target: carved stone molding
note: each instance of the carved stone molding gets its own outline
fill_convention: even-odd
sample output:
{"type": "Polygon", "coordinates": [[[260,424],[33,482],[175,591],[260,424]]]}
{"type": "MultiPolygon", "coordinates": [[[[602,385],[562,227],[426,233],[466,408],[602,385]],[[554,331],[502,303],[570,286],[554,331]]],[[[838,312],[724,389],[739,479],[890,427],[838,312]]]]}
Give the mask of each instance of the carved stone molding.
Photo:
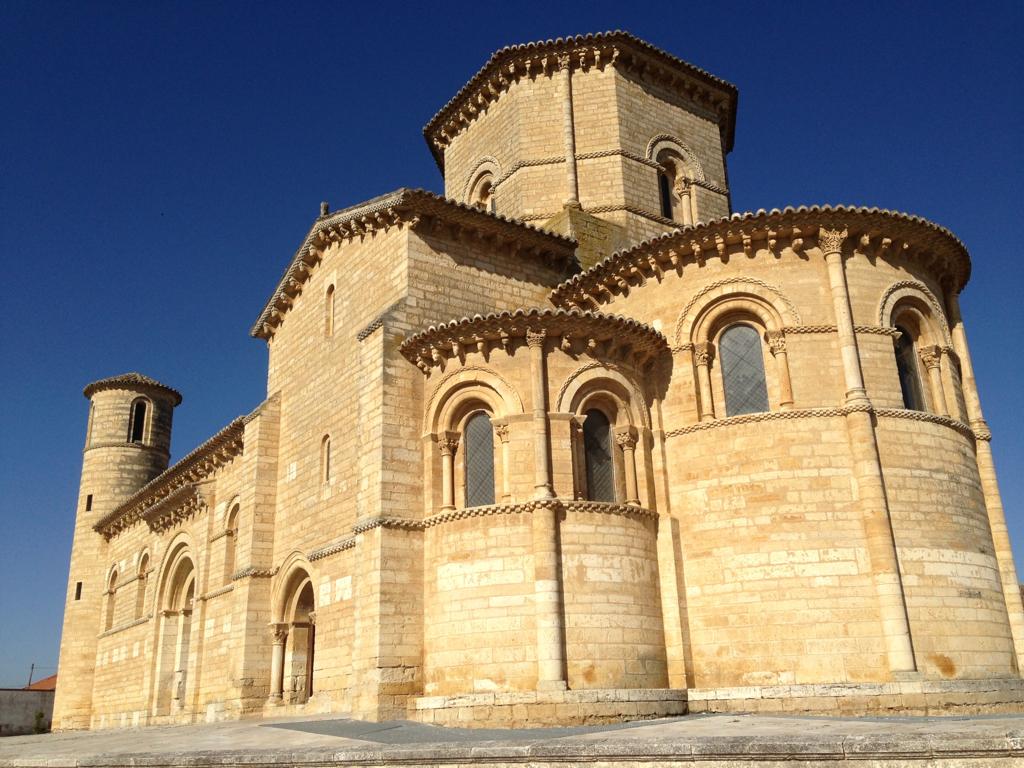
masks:
{"type": "Polygon", "coordinates": [[[710,342],[700,342],[692,345],[694,363],[698,366],[709,366],[714,357],[714,345],[710,342]]]}
{"type": "Polygon", "coordinates": [[[949,231],[920,217],[874,208],[838,206],[801,207],[739,214],[674,230],[613,254],[595,266],[557,286],[549,296],[556,306],[595,309],[650,278],[673,271],[681,275],[684,268],[701,267],[712,257],[727,258],[734,254],[774,258],[803,253],[805,237],[816,235],[820,230],[836,231],[834,221],[841,216],[844,228],[860,243],[859,250],[873,258],[890,258],[895,254],[925,266],[952,290],[960,290],[970,275],[970,261],[963,244],[949,231]]]}
{"type": "Polygon", "coordinates": [[[456,359],[464,362],[471,354],[488,355],[493,348],[511,352],[517,339],[531,345],[541,344],[546,337],[560,339],[559,348],[569,355],[585,353],[600,359],[626,362],[640,367],[669,349],[661,334],[648,326],[627,318],[577,310],[559,310],[521,309],[514,311],[460,319],[434,326],[406,340],[399,349],[402,354],[427,374],[434,367],[444,368],[449,360],[456,359]]]}
{"type": "Polygon", "coordinates": [[[786,352],[786,342],[785,333],[781,330],[769,330],[765,332],[765,338],[768,345],[769,349],[774,357],[781,353],[786,352]]]}
{"type": "Polygon", "coordinates": [[[848,229],[845,228],[841,230],[822,227],[819,230],[817,239],[819,248],[825,256],[840,253],[843,245],[849,234],[848,229]]]}

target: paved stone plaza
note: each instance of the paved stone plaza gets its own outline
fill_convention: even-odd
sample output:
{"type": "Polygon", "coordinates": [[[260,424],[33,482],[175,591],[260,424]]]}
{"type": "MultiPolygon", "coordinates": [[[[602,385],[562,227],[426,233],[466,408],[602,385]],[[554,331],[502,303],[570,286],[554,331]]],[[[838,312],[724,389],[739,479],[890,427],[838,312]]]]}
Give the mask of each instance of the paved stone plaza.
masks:
{"type": "Polygon", "coordinates": [[[325,766],[329,765],[486,766],[523,765],[539,767],[573,762],[606,766],[699,764],[703,766],[772,765],[795,762],[806,768],[856,761],[859,766],[995,766],[1024,765],[1024,716],[862,718],[791,717],[723,714],[694,716],[608,725],[510,730],[445,728],[404,721],[374,723],[333,717],[248,721],[192,726],[169,726],[14,737],[0,741],[0,767],[62,766],[325,766]]]}

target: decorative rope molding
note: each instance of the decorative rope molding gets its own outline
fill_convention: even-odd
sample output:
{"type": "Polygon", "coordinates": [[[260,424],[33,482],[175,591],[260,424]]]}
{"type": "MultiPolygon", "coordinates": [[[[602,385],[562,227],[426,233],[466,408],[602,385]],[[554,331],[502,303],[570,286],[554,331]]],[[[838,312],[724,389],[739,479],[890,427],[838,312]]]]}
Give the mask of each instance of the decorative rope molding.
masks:
{"type": "Polygon", "coordinates": [[[226,529],[218,532],[211,536],[209,540],[211,544],[226,536],[233,535],[233,531],[230,529],[226,529]]]}
{"type": "MultiPolygon", "coordinates": [[[[785,334],[830,334],[839,332],[836,325],[797,325],[795,326],[787,326],[782,329],[785,334]]],[[[855,325],[854,328],[855,332],[861,334],[870,334],[886,336],[894,338],[898,338],[900,333],[897,329],[890,327],[855,325]]]]}
{"type": "Polygon", "coordinates": [[[307,555],[307,559],[311,562],[317,561],[346,550],[356,547],[356,539],[353,537],[349,537],[336,542],[314,550],[307,555]]]}
{"type": "Polygon", "coordinates": [[[234,587],[233,582],[200,596],[199,601],[206,601],[217,597],[227,593],[233,591],[234,587]]]}
{"type": "Polygon", "coordinates": [[[644,279],[671,270],[681,273],[686,263],[702,267],[708,257],[728,258],[734,252],[752,257],[761,251],[777,258],[789,253],[805,259],[807,247],[818,249],[816,238],[820,228],[848,229],[847,247],[873,258],[907,258],[932,271],[947,290],[959,290],[970,276],[970,261],[964,245],[948,230],[922,218],[888,210],[840,205],[800,207],[740,214],[676,229],[613,254],[589,269],[557,286],[549,296],[556,306],[597,308],[644,279]]]}
{"type": "Polygon", "coordinates": [[[353,534],[357,535],[379,527],[384,528],[402,530],[418,530],[423,528],[423,522],[406,518],[388,517],[376,517],[357,522],[352,528],[353,534]]]}
{"type": "Polygon", "coordinates": [[[100,638],[105,638],[114,635],[131,628],[144,624],[153,618],[153,614],[151,613],[143,616],[100,633],[97,637],[100,638]]]}
{"type": "Polygon", "coordinates": [[[925,412],[907,409],[878,408],[874,410],[877,417],[890,418],[922,422],[931,423],[947,427],[953,429],[966,437],[973,438],[977,437],[975,431],[968,425],[956,419],[925,412]]]}
{"type": "Polygon", "coordinates": [[[356,334],[356,340],[361,342],[370,336],[376,330],[382,328],[388,315],[401,306],[402,302],[400,301],[394,303],[378,315],[367,325],[356,334]]]}
{"type": "Polygon", "coordinates": [[[621,367],[612,363],[604,363],[593,361],[585,364],[576,369],[566,377],[553,401],[556,409],[560,407],[571,384],[580,376],[590,370],[599,369],[603,371],[612,371],[623,377],[628,382],[629,394],[634,400],[632,404],[638,412],[640,422],[643,427],[650,428],[650,418],[642,392],[636,384],[626,376],[621,367]]]}
{"type": "Polygon", "coordinates": [[[611,514],[634,517],[658,517],[657,512],[641,507],[623,504],[554,498],[507,504],[499,504],[460,509],[436,514],[421,521],[424,529],[459,520],[503,514],[526,514],[541,509],[552,509],[579,512],[611,514]]]}
{"type": "Polygon", "coordinates": [[[769,421],[814,418],[827,418],[847,415],[854,412],[871,412],[871,405],[858,405],[829,408],[819,408],[778,411],[773,411],[741,415],[692,424],[665,432],[665,438],[671,438],[723,427],[769,421]]]}
{"type": "Polygon", "coordinates": [[[657,150],[671,149],[676,151],[684,157],[689,164],[694,174],[694,178],[690,179],[691,183],[700,182],[707,182],[702,165],[694,152],[675,136],[663,133],[654,136],[648,143],[646,150],[646,158],[657,167],[661,167],[656,160],[657,150]]]}
{"type": "MultiPolygon", "coordinates": [[[[784,295],[779,287],[756,278],[739,276],[735,276],[715,281],[705,286],[689,300],[682,310],[676,323],[674,337],[678,345],[686,342],[680,340],[683,329],[692,310],[709,293],[728,286],[745,284],[756,286],[769,292],[782,302],[793,319],[799,324],[801,316],[792,301],[784,295]]],[[[764,301],[764,297],[759,297],[764,301]]]]}
{"type": "Polygon", "coordinates": [[[884,325],[892,320],[891,316],[897,300],[893,301],[893,296],[899,292],[910,290],[920,295],[916,298],[923,298],[931,308],[934,315],[933,319],[939,326],[947,346],[952,344],[951,337],[944,311],[941,304],[929,288],[924,284],[915,280],[902,280],[894,283],[888,287],[881,297],[879,304],[879,325],[884,325]]]}
{"type": "Polygon", "coordinates": [[[259,568],[254,566],[250,566],[234,572],[231,576],[232,582],[247,578],[268,578],[272,577],[278,573],[279,567],[267,568],[259,568]]]}

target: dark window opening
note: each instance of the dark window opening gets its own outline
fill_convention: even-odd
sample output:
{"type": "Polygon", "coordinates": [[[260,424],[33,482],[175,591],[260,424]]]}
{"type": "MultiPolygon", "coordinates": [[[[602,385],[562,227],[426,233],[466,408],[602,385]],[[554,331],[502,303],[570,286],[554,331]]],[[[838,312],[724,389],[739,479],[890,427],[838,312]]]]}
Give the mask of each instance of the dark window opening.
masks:
{"type": "Polygon", "coordinates": [[[673,215],[673,211],[671,195],[671,186],[668,176],[664,173],[659,173],[659,186],[661,209],[661,215],[665,218],[672,219],[673,215]]]}
{"type": "Polygon", "coordinates": [[[130,439],[130,443],[142,443],[144,440],[145,424],[147,412],[146,401],[139,400],[134,403],[132,409],[130,439]]]}
{"type": "Polygon", "coordinates": [[[925,411],[923,392],[917,364],[915,345],[912,336],[905,328],[897,326],[900,335],[895,341],[895,353],[898,373],[904,406],[907,410],[925,411]]]}
{"type": "Polygon", "coordinates": [[[602,411],[594,409],[586,412],[583,427],[584,448],[587,490],[587,498],[592,501],[615,502],[613,468],[611,450],[611,430],[609,420],[602,411]]]}
{"type": "Polygon", "coordinates": [[[87,511],[91,511],[93,504],[93,494],[88,494],[86,498],[85,509],[87,511]]]}
{"type": "Polygon", "coordinates": [[[81,599],[83,583],[80,581],[76,583],[74,601],[78,601],[81,599]]]}

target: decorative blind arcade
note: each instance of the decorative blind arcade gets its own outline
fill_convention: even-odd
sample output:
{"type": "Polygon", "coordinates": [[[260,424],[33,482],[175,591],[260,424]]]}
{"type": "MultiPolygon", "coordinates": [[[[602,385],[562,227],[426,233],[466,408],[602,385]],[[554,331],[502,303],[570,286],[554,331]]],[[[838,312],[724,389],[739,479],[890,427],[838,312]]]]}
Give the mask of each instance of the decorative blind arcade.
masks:
{"type": "Polygon", "coordinates": [[[726,330],[722,335],[719,343],[727,416],[733,416],[742,414],[764,412],[769,410],[762,350],[760,336],[754,328],[746,325],[734,325],[726,330]]]}

